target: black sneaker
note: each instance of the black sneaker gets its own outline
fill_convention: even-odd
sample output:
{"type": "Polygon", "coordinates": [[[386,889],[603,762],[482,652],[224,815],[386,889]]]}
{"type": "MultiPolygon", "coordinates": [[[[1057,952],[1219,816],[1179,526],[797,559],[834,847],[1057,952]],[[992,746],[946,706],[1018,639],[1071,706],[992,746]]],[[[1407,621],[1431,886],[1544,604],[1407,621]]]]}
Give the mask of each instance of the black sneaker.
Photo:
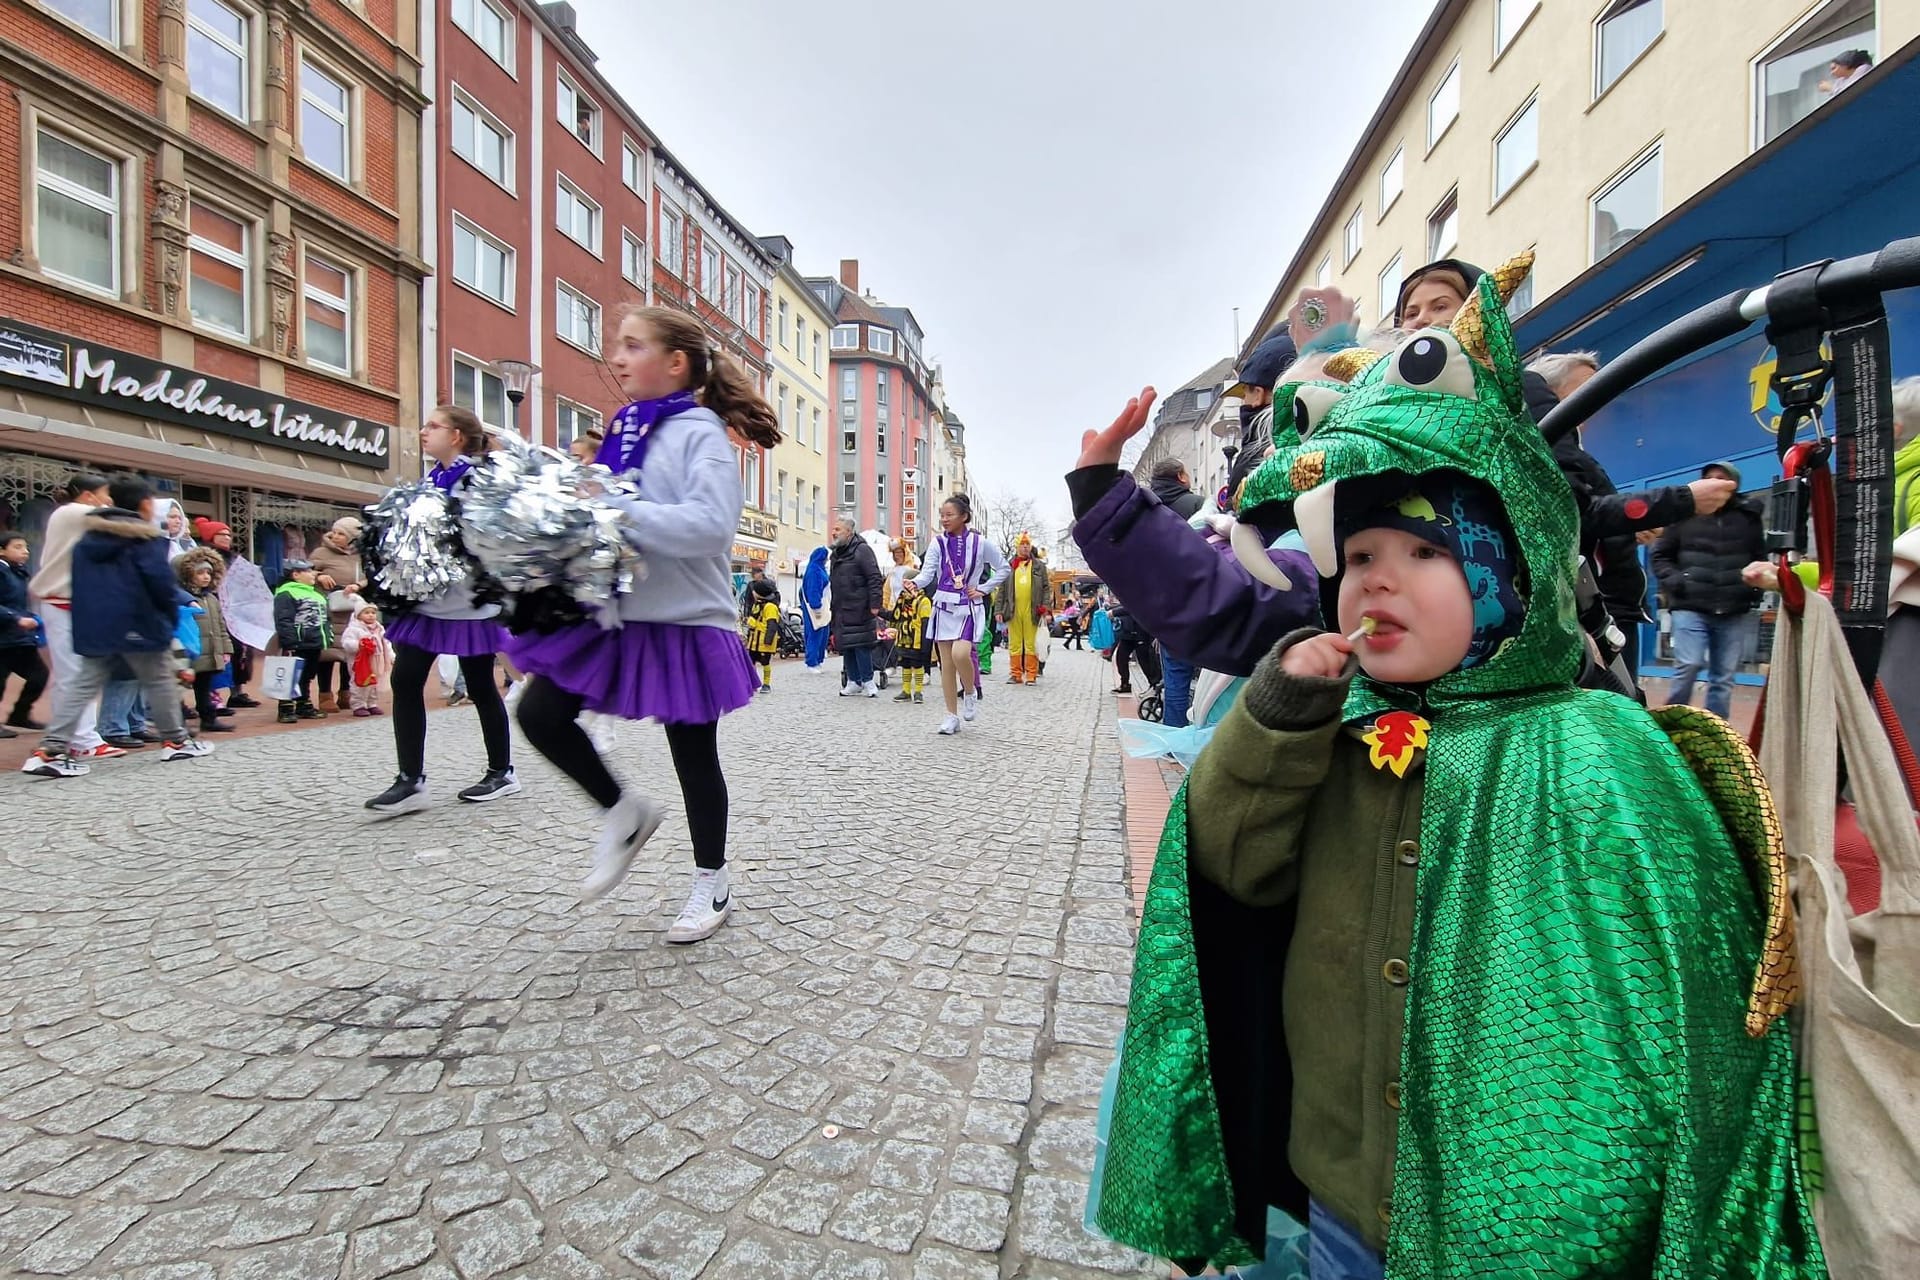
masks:
{"type": "Polygon", "coordinates": [[[311,702],[304,701],[297,704],[294,716],[299,720],[315,720],[327,717],[327,713],[320,710],[311,702]]]}
{"type": "Polygon", "coordinates": [[[246,709],[257,708],[263,705],[261,702],[246,694],[240,693],[229,698],[227,703],[229,707],[246,709]]]}
{"type": "Polygon", "coordinates": [[[144,737],[132,735],[112,735],[102,739],[111,745],[130,751],[142,749],[151,744],[144,737]]]}
{"type": "Polygon", "coordinates": [[[392,786],[378,796],[366,802],[365,807],[376,812],[388,814],[401,814],[419,811],[429,807],[430,802],[424,777],[412,777],[403,774],[397,776],[392,786]]]}
{"type": "Polygon", "coordinates": [[[510,766],[506,769],[487,772],[480,782],[457,793],[459,800],[478,803],[518,794],[522,788],[510,766]]]}

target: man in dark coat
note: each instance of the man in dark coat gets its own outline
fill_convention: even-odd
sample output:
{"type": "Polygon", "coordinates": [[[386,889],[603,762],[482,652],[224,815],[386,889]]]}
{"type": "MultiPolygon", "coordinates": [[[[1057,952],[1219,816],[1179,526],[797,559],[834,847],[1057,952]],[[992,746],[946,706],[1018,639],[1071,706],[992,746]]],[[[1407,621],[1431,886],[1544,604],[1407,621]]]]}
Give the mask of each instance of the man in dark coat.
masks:
{"type": "MultiPolygon", "coordinates": [[[[1708,673],[1706,709],[1725,718],[1730,714],[1733,676],[1752,649],[1757,632],[1760,592],[1744,583],[1743,572],[1748,565],[1765,558],[1765,520],[1759,501],[1742,495],[1711,514],[1694,516],[1668,527],[1655,544],[1651,561],[1671,615],[1675,670],[1668,701],[1677,705],[1690,702],[1695,681],[1703,667],[1708,673]]],[[[1739,471],[1724,460],[1706,465],[1702,478],[1739,481],[1739,471]]]]}
{"type": "Polygon", "coordinates": [[[1189,519],[1200,509],[1203,499],[1191,489],[1190,475],[1186,466],[1179,458],[1169,457],[1156,462],[1151,471],[1150,488],[1161,501],[1183,519],[1189,519]]]}
{"type": "Polygon", "coordinates": [[[174,652],[179,609],[193,600],[179,585],[170,566],[166,536],[152,521],[153,492],[149,484],[137,475],[121,474],[109,481],[110,505],[87,516],[72,556],[73,647],[82,663],[73,687],[59,691],[49,729],[21,771],[43,777],[71,777],[87,773],[89,768],[66,751],[84,712],[108,682],[116,656],[134,670],[163,743],[163,761],[207,755],[214,749],[186,735],[181,714],[179,672],[183,669],[174,652]]]}
{"type": "Polygon", "coordinates": [[[830,537],[831,628],[833,641],[843,660],[842,696],[878,697],[872,665],[872,649],[878,642],[879,619],[882,609],[884,577],[872,548],[857,534],[852,519],[842,515],[834,519],[830,537]]]}
{"type": "MultiPolygon", "coordinates": [[[[1582,516],[1580,552],[1591,564],[1605,608],[1622,635],[1622,658],[1628,671],[1638,674],[1640,625],[1651,621],[1646,609],[1647,584],[1634,534],[1646,530],[1658,530],[1694,515],[1712,515],[1734,496],[1735,484],[1726,480],[1702,478],[1684,486],[1667,486],[1632,494],[1619,494],[1601,463],[1585,450],[1578,430],[1564,435],[1553,444],[1555,458],[1574,493],[1582,516]]],[[[1600,361],[1594,352],[1576,351],[1545,355],[1529,366],[1559,400],[1571,395],[1598,371],[1600,361]]]]}
{"type": "Polygon", "coordinates": [[[4,686],[8,674],[18,676],[22,682],[10,717],[0,729],[0,738],[16,738],[18,729],[43,729],[47,726],[31,719],[31,709],[49,682],[49,672],[40,652],[41,633],[39,620],[31,611],[27,592],[29,545],[24,534],[8,531],[0,535],[0,687],[4,686]]]}

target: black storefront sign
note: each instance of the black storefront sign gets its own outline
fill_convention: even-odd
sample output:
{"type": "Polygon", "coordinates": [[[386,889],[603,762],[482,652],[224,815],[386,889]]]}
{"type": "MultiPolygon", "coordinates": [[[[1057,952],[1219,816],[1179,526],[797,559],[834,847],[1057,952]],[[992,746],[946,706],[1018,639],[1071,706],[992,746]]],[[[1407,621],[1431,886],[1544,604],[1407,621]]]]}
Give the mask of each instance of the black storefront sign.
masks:
{"type": "Polygon", "coordinates": [[[6,320],[0,320],[0,384],[221,434],[382,470],[388,467],[391,425],[363,422],[333,411],[69,336],[6,320]]]}

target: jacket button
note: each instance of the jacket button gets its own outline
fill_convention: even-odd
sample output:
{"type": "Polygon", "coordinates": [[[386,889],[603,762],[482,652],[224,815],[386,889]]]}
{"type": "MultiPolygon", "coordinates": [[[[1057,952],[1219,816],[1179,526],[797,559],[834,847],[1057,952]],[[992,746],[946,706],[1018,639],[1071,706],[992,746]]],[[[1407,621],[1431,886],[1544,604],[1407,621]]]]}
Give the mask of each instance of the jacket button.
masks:
{"type": "Polygon", "coordinates": [[[1382,970],[1383,977],[1392,985],[1401,986],[1407,985],[1410,979],[1410,968],[1404,960],[1396,958],[1388,961],[1383,965],[1382,970]]]}
{"type": "Polygon", "coordinates": [[[1398,1110],[1401,1106],[1402,1087],[1400,1081],[1392,1081],[1385,1086],[1385,1103],[1391,1109],[1398,1110]]]}
{"type": "Polygon", "coordinates": [[[1391,1199],[1381,1201],[1377,1210],[1379,1220],[1384,1224],[1390,1224],[1392,1219],[1392,1203],[1391,1199]]]}
{"type": "Polygon", "coordinates": [[[1408,839],[1398,843],[1396,852],[1400,863],[1407,866],[1412,866],[1418,864],[1420,848],[1416,840],[1408,839]]]}

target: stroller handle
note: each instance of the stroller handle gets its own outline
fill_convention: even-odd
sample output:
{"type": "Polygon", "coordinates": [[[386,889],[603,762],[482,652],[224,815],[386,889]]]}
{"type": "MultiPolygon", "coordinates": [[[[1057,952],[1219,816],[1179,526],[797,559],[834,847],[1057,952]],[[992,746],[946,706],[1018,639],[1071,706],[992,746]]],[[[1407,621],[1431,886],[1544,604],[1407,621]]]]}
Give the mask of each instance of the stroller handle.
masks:
{"type": "MultiPolygon", "coordinates": [[[[1599,410],[1644,379],[1677,360],[1740,333],[1769,314],[1770,286],[1729,294],[1676,319],[1646,337],[1606,364],[1586,383],[1547,414],[1540,427],[1550,444],[1591,418],[1599,410]]],[[[1815,287],[1818,304],[1828,309],[1857,307],[1890,290],[1920,286],[1920,237],[1895,241],[1876,252],[1830,263],[1820,270],[1815,287]]]]}

